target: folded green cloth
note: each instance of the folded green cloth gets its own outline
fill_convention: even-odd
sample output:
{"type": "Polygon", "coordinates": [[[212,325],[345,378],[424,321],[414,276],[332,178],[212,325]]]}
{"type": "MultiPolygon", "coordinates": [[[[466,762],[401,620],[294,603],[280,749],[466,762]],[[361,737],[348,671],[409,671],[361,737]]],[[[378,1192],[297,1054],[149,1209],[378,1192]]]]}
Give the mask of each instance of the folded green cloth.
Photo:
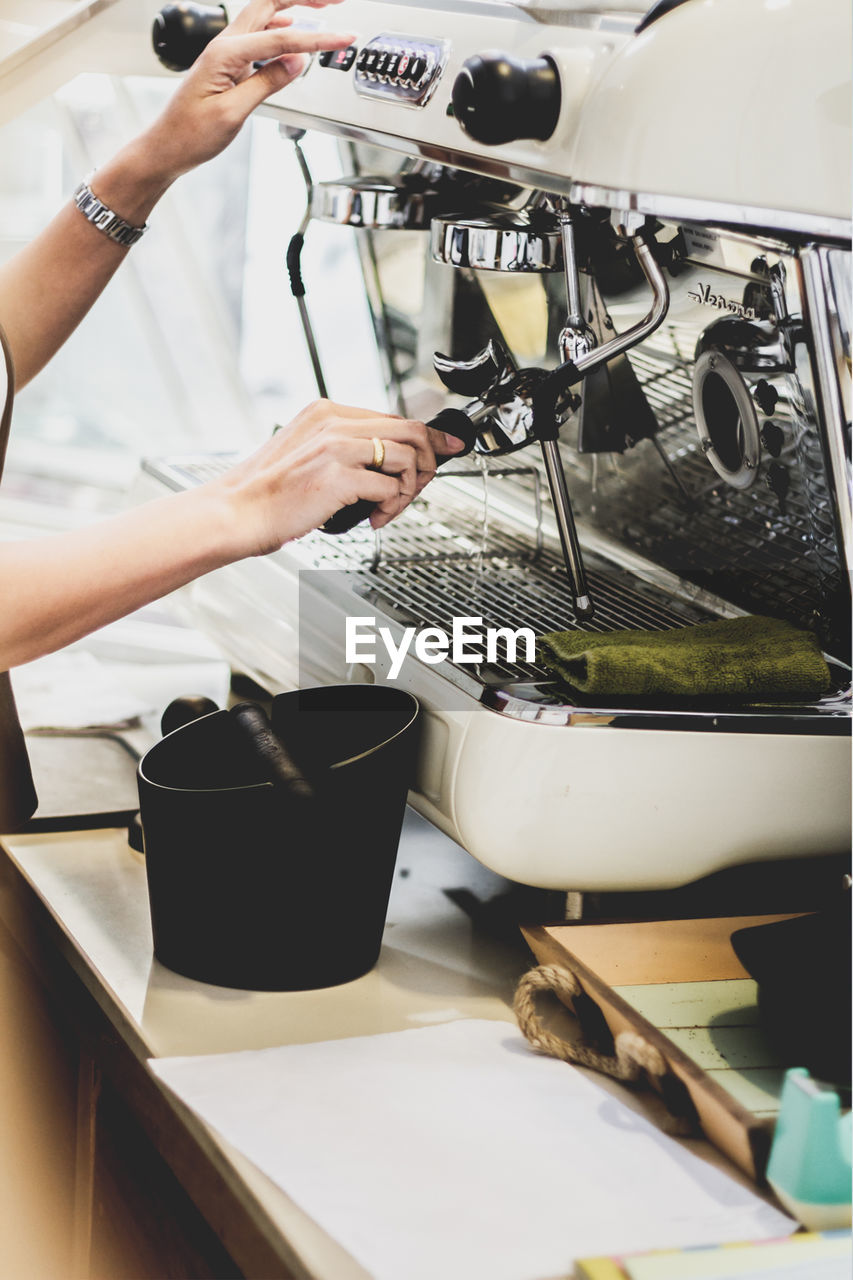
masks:
{"type": "Polygon", "coordinates": [[[539,637],[539,656],[543,665],[577,691],[592,695],[721,697],[749,701],[774,700],[818,696],[831,688],[831,676],[815,636],[782,620],[758,616],[748,616],[666,631],[625,631],[602,633],[576,631],[554,632],[539,637]]]}

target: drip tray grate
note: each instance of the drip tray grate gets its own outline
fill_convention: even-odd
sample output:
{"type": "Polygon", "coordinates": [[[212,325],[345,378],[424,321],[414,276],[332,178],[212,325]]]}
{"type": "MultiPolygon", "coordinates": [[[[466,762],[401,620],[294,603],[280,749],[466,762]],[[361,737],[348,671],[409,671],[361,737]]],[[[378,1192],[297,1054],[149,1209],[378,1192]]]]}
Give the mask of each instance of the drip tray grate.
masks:
{"type": "MultiPolygon", "coordinates": [[[[561,553],[544,544],[540,521],[528,532],[498,519],[499,498],[494,482],[522,476],[538,488],[543,481],[536,468],[510,461],[490,461],[487,474],[477,459],[443,470],[413,506],[377,536],[366,524],[339,538],[314,532],[298,541],[298,557],[306,569],[340,570],[356,578],[358,594],[404,625],[435,626],[451,631],[454,617],[479,617],[485,628],[531,628],[537,635],[550,631],[577,628],[561,553]]],[[[710,620],[715,614],[683,601],[586,551],[585,564],[597,615],[578,628],[597,632],[624,629],[660,630],[710,620]]],[[[228,455],[146,462],[146,469],[177,490],[193,486],[220,474],[233,459],[228,455]]],[[[468,668],[490,683],[551,679],[536,663],[499,661],[486,667],[468,668]]],[[[541,500],[533,506],[541,513],[541,500]]]]}
{"type": "MultiPolygon", "coordinates": [[[[484,628],[530,628],[538,635],[548,631],[578,629],[603,632],[624,629],[660,630],[712,619],[712,613],[672,600],[663,590],[642,584],[626,572],[605,565],[587,551],[585,558],[590,591],[596,605],[596,616],[580,625],[575,621],[562,557],[546,548],[534,557],[520,550],[513,535],[493,527],[489,530],[488,550],[425,555],[411,526],[422,513],[413,514],[395,540],[397,545],[384,548],[382,557],[368,567],[355,570],[373,601],[410,626],[437,626],[450,632],[455,617],[482,617],[484,628]],[[402,540],[414,543],[410,556],[399,555],[402,540]],[[495,546],[503,540],[507,545],[497,550],[495,546]]],[[[499,662],[479,671],[480,676],[488,675],[488,682],[551,679],[540,666],[528,662],[499,662]]],[[[454,538],[475,544],[478,530],[456,511],[454,538]]]]}
{"type": "MultiPolygon", "coordinates": [[[[586,549],[584,554],[590,591],[595,604],[595,618],[579,623],[574,617],[564,564],[558,548],[544,542],[540,523],[527,530],[500,519],[500,502],[492,482],[524,474],[541,484],[536,468],[489,462],[487,489],[481,467],[475,461],[451,474],[444,472],[402,516],[377,535],[365,524],[340,537],[311,533],[286,549],[305,570],[335,570],[350,578],[354,595],[404,626],[437,627],[451,633],[454,617],[480,618],[484,629],[530,627],[537,636],[549,631],[574,629],[595,632],[622,630],[662,630],[712,621],[720,613],[669,591],[664,574],[659,585],[586,549]]],[[[230,455],[145,462],[145,470],[173,489],[184,489],[212,478],[233,461],[230,455]]],[[[493,663],[465,667],[464,675],[491,689],[533,682],[550,682],[553,678],[537,663],[507,660],[505,645],[493,663]]],[[[839,712],[830,694],[825,710],[839,712]]]]}

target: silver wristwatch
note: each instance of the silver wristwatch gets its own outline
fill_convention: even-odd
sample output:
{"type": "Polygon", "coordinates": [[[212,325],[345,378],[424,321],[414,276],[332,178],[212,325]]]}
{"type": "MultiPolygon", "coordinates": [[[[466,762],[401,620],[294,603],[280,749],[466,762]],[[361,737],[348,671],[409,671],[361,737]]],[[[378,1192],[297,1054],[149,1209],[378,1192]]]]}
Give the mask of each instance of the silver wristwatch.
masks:
{"type": "Polygon", "coordinates": [[[140,227],[132,225],[118,215],[95,196],[87,182],[83,180],[74,192],[73,199],[76,206],[87,220],[103,233],[116,243],[124,247],[130,247],[136,243],[148,228],[147,223],[140,227]]]}

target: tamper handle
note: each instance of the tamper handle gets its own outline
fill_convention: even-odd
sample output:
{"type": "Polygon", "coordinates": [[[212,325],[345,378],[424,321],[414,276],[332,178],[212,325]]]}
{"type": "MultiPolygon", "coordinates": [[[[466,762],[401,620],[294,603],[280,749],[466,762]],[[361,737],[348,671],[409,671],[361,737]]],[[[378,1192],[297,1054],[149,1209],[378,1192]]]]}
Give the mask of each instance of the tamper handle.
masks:
{"type": "MultiPolygon", "coordinates": [[[[476,441],[477,431],[470,419],[462,410],[449,408],[442,411],[427,423],[429,427],[445,432],[456,437],[464,442],[465,448],[462,453],[441,456],[437,457],[437,465],[464,456],[472,450],[476,441]]],[[[327,520],[321,527],[321,531],[330,534],[341,534],[348,531],[369,517],[377,505],[369,500],[360,500],[342,508],[327,520]]]]}
{"type": "Polygon", "coordinates": [[[264,710],[256,704],[244,702],[233,706],[228,710],[256,759],[261,763],[269,781],[298,799],[311,800],[316,798],[315,789],[276,732],[264,710]]]}

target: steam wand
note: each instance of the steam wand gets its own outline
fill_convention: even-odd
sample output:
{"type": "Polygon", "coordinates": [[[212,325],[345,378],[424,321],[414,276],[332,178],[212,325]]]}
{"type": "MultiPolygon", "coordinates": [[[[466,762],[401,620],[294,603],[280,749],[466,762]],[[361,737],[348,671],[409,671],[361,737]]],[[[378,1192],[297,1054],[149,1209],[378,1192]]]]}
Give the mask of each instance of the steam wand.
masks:
{"type": "MultiPolygon", "coordinates": [[[[564,559],[573,589],[573,607],[577,618],[586,620],[594,617],[594,607],[587,587],[585,570],[564,469],[555,432],[553,437],[539,435],[535,414],[532,424],[533,435],[539,439],[564,559]]],[[[565,325],[560,335],[560,349],[565,361],[576,362],[595,348],[597,339],[583,317],[573,223],[568,213],[558,214],[561,235],[566,289],[567,315],[565,325]]],[[[558,401],[555,400],[552,416],[558,430],[561,416],[558,412],[558,401]]]]}
{"type": "Polygon", "coordinates": [[[292,142],[306,189],[307,202],[305,211],[299,227],[290,240],[286,256],[286,261],[292,294],[296,301],[319,395],[324,399],[329,398],[312,324],[305,299],[305,288],[301,273],[301,256],[305,235],[311,220],[311,198],[313,190],[313,179],[300,143],[305,134],[306,130],[280,125],[280,133],[292,142]]]}
{"type": "MultiPolygon", "coordinates": [[[[152,43],[158,59],[170,70],[181,71],[189,68],[212,39],[224,29],[229,20],[224,5],[198,4],[188,0],[166,4],[155,17],[152,32],[152,43]]],[[[305,236],[311,217],[311,200],[313,181],[300,142],[307,131],[280,124],[280,134],[292,141],[306,189],[307,199],[305,214],[287,249],[286,260],[292,293],[297,302],[302,326],[319,394],[324,399],[328,398],[326,385],[312,326],[305,299],[305,288],[301,274],[301,254],[305,236]]]]}
{"type": "Polygon", "coordinates": [[[557,410],[560,400],[571,387],[580,383],[587,374],[642,341],[658,328],[667,314],[669,302],[669,291],[665,278],[652,250],[653,236],[643,226],[629,234],[640,266],[653,294],[652,304],[646,316],[634,326],[600,346],[565,362],[542,379],[534,390],[532,398],[535,437],[540,440],[557,439],[560,425],[557,410]]]}
{"type": "Polygon", "coordinates": [[[560,218],[564,246],[569,316],[561,338],[567,360],[539,381],[532,391],[532,433],[541,445],[566,565],[573,583],[575,612],[581,618],[593,617],[594,609],[587,587],[583,561],[557,441],[561,424],[560,403],[572,386],[579,384],[587,374],[643,340],[657,328],[666,316],[669,302],[668,286],[650,245],[654,238],[643,225],[629,232],[638,261],[653,294],[651,309],[640,322],[597,348],[590,345],[578,304],[579,295],[573,233],[569,216],[563,213],[560,218]]]}

